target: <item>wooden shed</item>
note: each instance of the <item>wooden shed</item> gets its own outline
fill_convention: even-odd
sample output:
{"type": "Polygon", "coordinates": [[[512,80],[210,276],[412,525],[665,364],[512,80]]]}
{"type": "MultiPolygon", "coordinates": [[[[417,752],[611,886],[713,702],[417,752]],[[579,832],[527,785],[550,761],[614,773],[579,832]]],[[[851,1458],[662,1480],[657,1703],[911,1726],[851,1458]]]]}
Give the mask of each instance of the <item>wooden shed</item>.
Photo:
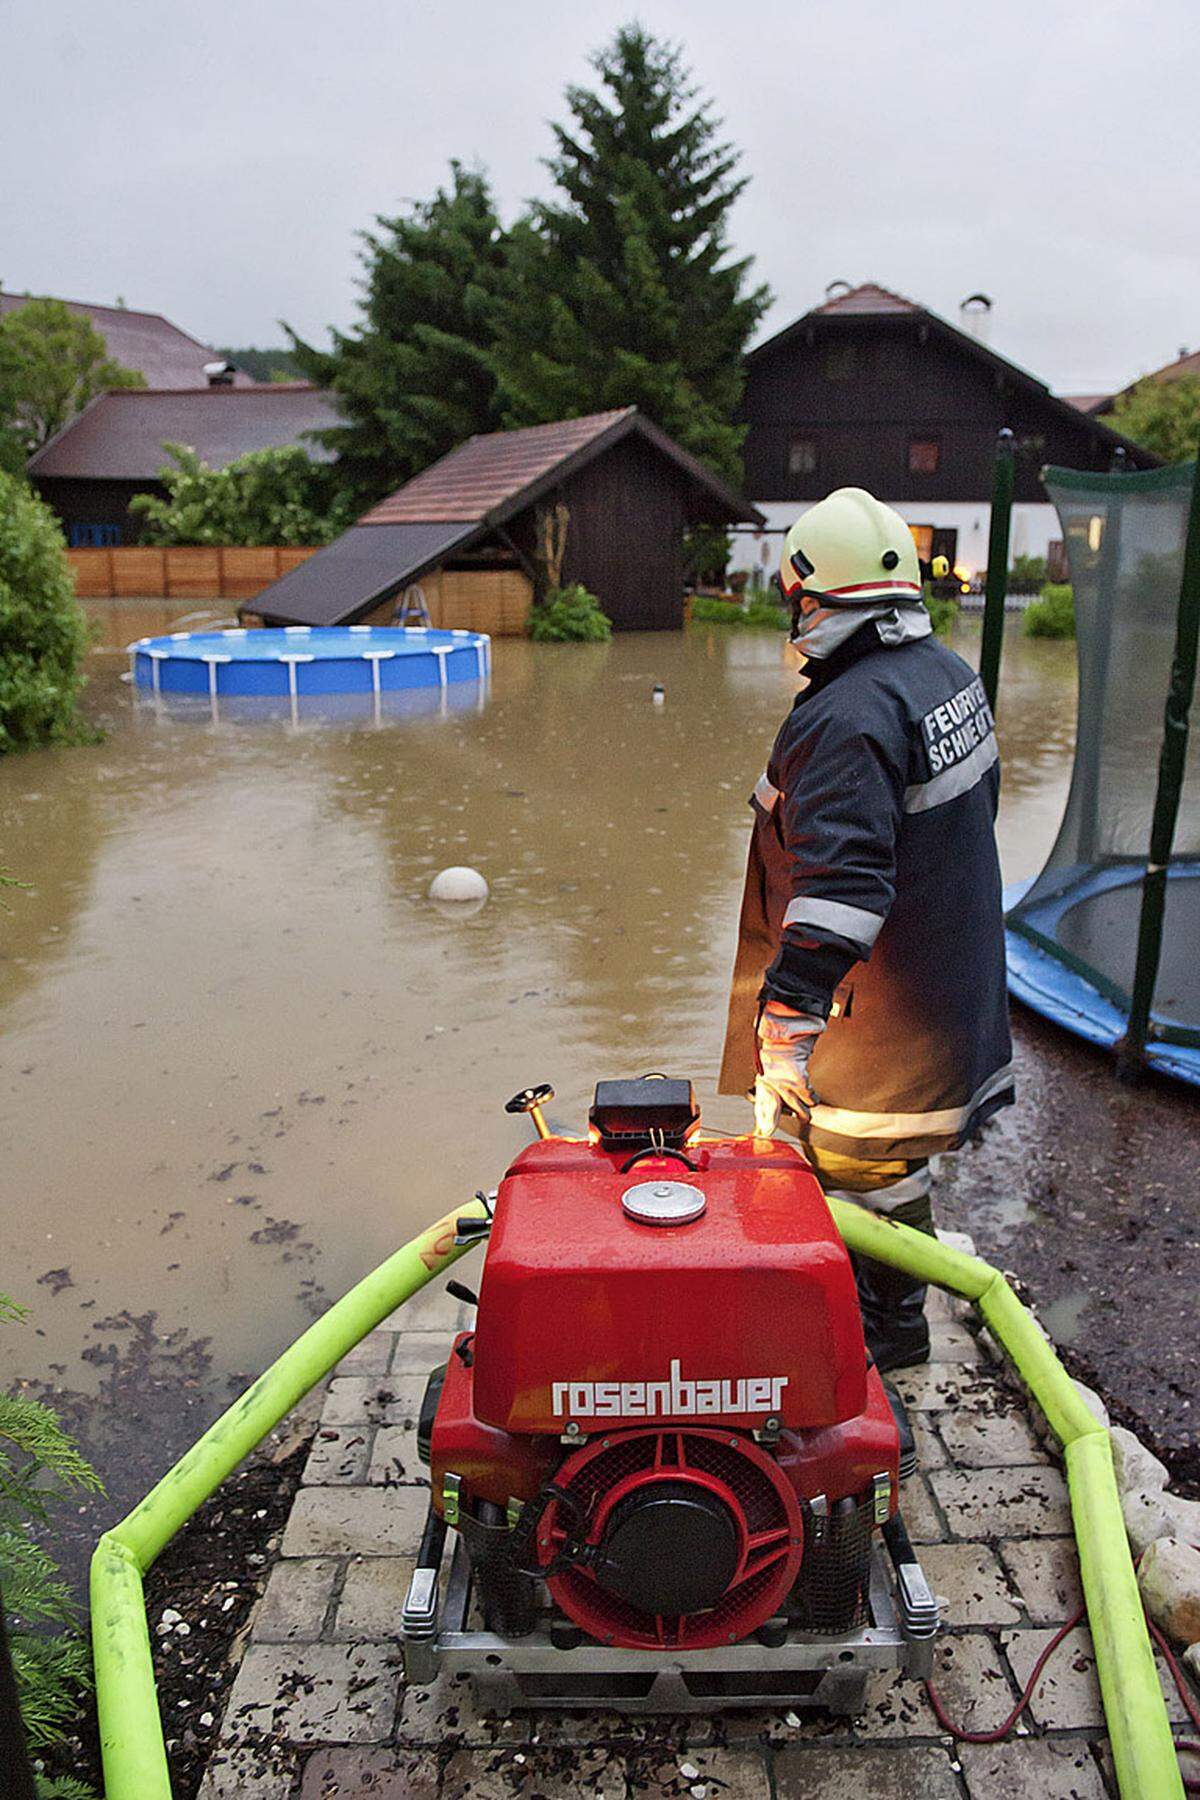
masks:
{"type": "Polygon", "coordinates": [[[269,624],[330,625],[389,622],[402,591],[419,581],[435,625],[509,634],[522,632],[536,591],[545,579],[540,549],[547,512],[565,523],[562,582],[579,582],[594,593],[617,629],[675,629],[683,624],[683,538],[689,526],[762,522],[754,507],[632,407],[531,428],[475,436],[371,509],[341,537],[258,595],[253,611],[269,624]]]}

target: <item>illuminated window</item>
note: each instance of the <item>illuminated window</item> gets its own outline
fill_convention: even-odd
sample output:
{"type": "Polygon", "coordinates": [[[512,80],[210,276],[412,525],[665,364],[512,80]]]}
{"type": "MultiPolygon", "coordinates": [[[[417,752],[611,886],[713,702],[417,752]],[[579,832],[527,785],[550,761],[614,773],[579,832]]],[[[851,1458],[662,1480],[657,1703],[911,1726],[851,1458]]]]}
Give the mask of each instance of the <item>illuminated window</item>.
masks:
{"type": "Polygon", "coordinates": [[[909,528],[915,543],[919,560],[924,563],[930,563],[933,553],[933,541],[934,529],[933,525],[911,524],[909,528]]]}
{"type": "Polygon", "coordinates": [[[815,473],[818,466],[817,446],[814,440],[804,437],[793,437],[790,442],[788,456],[788,472],[792,475],[805,475],[815,473]]]}
{"type": "Polygon", "coordinates": [[[840,382],[853,379],[858,374],[858,350],[856,345],[847,343],[830,344],[824,351],[822,362],[823,373],[826,379],[833,382],[840,382]]]}
{"type": "Polygon", "coordinates": [[[937,472],[940,459],[940,443],[935,439],[910,439],[908,451],[908,469],[910,473],[921,475],[930,475],[937,472]]]}

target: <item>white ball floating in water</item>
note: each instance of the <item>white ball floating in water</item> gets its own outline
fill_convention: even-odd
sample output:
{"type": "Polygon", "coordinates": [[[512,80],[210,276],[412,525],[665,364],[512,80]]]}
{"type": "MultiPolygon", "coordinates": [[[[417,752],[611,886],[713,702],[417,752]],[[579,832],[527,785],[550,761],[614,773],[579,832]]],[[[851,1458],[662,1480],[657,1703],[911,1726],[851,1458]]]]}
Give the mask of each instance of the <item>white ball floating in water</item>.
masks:
{"type": "Polygon", "coordinates": [[[434,878],[429,889],[429,896],[432,900],[442,902],[482,902],[488,897],[489,889],[485,878],[476,870],[463,866],[452,866],[441,871],[434,878]]]}

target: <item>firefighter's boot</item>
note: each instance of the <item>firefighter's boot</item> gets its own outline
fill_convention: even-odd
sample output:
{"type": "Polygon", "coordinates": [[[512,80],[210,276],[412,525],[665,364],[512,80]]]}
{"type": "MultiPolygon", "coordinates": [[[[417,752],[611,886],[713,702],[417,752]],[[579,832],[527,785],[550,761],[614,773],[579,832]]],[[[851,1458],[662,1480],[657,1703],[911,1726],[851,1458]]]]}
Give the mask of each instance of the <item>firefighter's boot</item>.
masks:
{"type": "MultiPolygon", "coordinates": [[[[852,1257],[867,1347],[881,1373],[925,1362],[930,1354],[930,1332],[924,1312],[927,1284],[903,1271],[860,1255],[852,1257]]],[[[933,1236],[932,1205],[928,1194],[889,1209],[888,1217],[933,1236]]]]}

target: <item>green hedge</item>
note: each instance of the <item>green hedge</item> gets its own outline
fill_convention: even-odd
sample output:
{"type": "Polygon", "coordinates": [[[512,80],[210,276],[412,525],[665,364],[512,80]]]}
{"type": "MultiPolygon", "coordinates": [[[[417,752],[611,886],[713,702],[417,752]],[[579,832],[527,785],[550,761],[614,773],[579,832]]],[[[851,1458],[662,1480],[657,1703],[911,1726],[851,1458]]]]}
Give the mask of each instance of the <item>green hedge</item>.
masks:
{"type": "Polygon", "coordinates": [[[0,753],[42,745],[85,741],[92,736],[79,714],[78,701],[84,682],[83,664],[90,637],[88,621],[77,603],[62,536],[54,515],[18,477],[0,472],[0,753]]]}
{"type": "Polygon", "coordinates": [[[603,642],[611,637],[611,622],[602,610],[597,599],[579,583],[550,590],[543,601],[531,610],[528,629],[530,638],[540,642],[603,642]]]}
{"type": "Polygon", "coordinates": [[[1030,603],[1023,614],[1023,628],[1026,635],[1033,637],[1058,638],[1073,638],[1076,632],[1072,585],[1068,583],[1047,583],[1042,589],[1039,598],[1030,603]]]}
{"type": "Polygon", "coordinates": [[[790,622],[790,612],[768,600],[753,598],[744,606],[711,596],[697,595],[692,599],[691,618],[693,623],[705,623],[739,627],[787,629],[790,622]]]}

